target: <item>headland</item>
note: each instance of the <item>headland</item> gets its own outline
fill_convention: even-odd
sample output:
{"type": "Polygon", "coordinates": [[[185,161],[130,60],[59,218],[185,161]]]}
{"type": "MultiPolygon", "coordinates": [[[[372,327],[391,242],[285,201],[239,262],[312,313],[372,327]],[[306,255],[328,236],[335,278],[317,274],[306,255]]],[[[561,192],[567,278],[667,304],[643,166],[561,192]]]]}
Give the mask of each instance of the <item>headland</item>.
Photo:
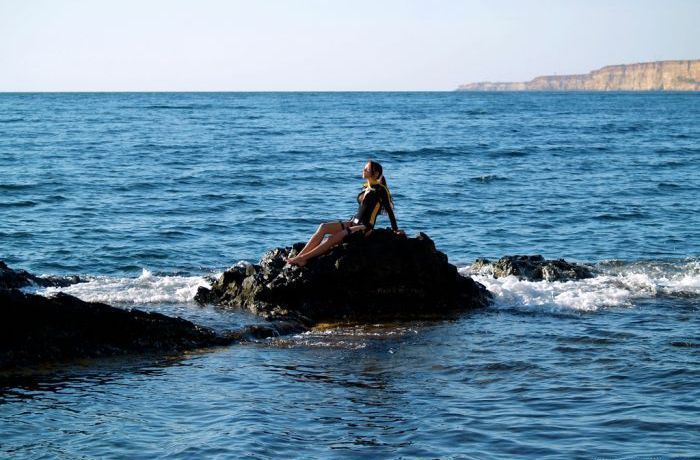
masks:
{"type": "Polygon", "coordinates": [[[607,66],[585,74],[540,76],[526,82],[479,82],[460,85],[456,91],[700,91],[700,59],[694,60],[672,60],[607,66]]]}

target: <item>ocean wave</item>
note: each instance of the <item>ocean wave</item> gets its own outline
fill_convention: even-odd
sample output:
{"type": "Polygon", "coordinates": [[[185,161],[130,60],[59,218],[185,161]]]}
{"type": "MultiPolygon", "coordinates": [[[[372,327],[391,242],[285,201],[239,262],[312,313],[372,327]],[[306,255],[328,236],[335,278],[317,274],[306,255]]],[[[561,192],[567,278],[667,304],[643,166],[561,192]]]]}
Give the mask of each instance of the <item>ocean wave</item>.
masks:
{"type": "Polygon", "coordinates": [[[10,208],[14,208],[33,207],[39,204],[38,202],[31,200],[20,200],[22,201],[8,202],[0,202],[0,206],[10,208]]]}
{"type": "Polygon", "coordinates": [[[488,156],[496,158],[516,158],[528,156],[530,152],[524,149],[512,148],[514,149],[505,149],[493,150],[488,152],[488,156]]]}
{"type": "Polygon", "coordinates": [[[470,180],[473,182],[482,183],[489,183],[497,181],[506,181],[510,180],[506,177],[492,174],[488,175],[485,175],[472,177],[470,180]]]}
{"type": "Polygon", "coordinates": [[[405,156],[410,156],[411,158],[448,156],[470,152],[466,147],[446,146],[443,147],[427,147],[415,149],[395,150],[378,150],[378,153],[383,156],[387,156],[396,159],[400,159],[405,156]]]}
{"type": "Polygon", "coordinates": [[[637,300],[658,297],[700,297],[700,260],[688,260],[678,262],[646,261],[629,263],[618,261],[607,261],[593,265],[598,274],[594,278],[564,282],[532,281],[520,280],[515,275],[496,279],[487,274],[473,273],[470,266],[460,268],[460,273],[471,276],[477,281],[485,285],[494,295],[495,306],[505,308],[522,307],[538,309],[587,311],[594,311],[608,307],[632,307],[637,300]]]}
{"type": "Polygon", "coordinates": [[[38,186],[40,184],[35,183],[19,184],[10,183],[4,184],[0,183],[0,190],[5,191],[24,190],[31,189],[38,186]]]}
{"type": "Polygon", "coordinates": [[[486,109],[475,108],[473,109],[469,109],[459,112],[463,115],[472,116],[485,115],[489,113],[486,109]]]}
{"type": "Polygon", "coordinates": [[[204,110],[214,108],[215,106],[211,104],[194,104],[180,105],[174,104],[172,105],[168,104],[162,104],[158,105],[149,105],[142,107],[132,107],[135,108],[142,109],[161,110],[204,110]]]}
{"type": "Polygon", "coordinates": [[[648,214],[643,212],[637,211],[631,211],[629,212],[609,213],[605,213],[599,214],[593,217],[593,218],[597,220],[608,221],[622,221],[632,219],[641,219],[650,217],[648,214]]]}
{"type": "Polygon", "coordinates": [[[608,133],[633,133],[648,130],[649,128],[643,124],[639,123],[624,124],[618,123],[607,123],[600,126],[601,130],[608,133]]]}
{"type": "Polygon", "coordinates": [[[164,303],[189,303],[194,301],[194,296],[200,286],[210,287],[209,279],[199,276],[178,276],[156,275],[144,268],[140,276],[133,278],[104,276],[89,278],[87,282],[60,288],[52,287],[35,291],[37,293],[43,295],[50,295],[61,292],[73,295],[85,301],[100,302],[111,304],[141,304],[164,303]]]}

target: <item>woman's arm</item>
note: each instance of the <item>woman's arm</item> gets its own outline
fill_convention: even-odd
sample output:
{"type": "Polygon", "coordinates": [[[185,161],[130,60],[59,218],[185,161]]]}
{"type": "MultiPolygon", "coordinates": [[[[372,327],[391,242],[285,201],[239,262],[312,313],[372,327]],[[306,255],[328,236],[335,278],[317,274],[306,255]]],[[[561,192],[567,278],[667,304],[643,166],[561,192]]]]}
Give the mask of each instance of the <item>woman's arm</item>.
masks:
{"type": "Polygon", "coordinates": [[[399,231],[393,210],[386,189],[382,188],[381,198],[382,202],[382,205],[386,211],[390,220],[393,231],[397,232],[399,231]]]}

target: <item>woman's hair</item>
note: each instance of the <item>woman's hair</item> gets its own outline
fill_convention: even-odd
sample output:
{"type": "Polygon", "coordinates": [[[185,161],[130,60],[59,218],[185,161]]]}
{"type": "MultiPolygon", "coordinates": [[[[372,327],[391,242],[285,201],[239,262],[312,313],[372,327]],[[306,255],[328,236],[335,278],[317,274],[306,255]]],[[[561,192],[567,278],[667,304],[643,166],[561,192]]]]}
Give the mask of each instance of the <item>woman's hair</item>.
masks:
{"type": "MultiPolygon", "coordinates": [[[[386,179],[383,175],[383,169],[380,163],[372,160],[367,161],[370,165],[370,169],[375,177],[381,178],[380,182],[386,189],[389,197],[389,201],[392,208],[394,207],[393,199],[389,190],[386,179]]],[[[381,213],[386,214],[386,210],[382,209],[381,213]]]]}
{"type": "Polygon", "coordinates": [[[381,181],[382,185],[387,186],[386,181],[386,180],[383,176],[383,169],[380,163],[377,162],[372,160],[369,160],[370,168],[374,176],[381,177],[381,181]]]}

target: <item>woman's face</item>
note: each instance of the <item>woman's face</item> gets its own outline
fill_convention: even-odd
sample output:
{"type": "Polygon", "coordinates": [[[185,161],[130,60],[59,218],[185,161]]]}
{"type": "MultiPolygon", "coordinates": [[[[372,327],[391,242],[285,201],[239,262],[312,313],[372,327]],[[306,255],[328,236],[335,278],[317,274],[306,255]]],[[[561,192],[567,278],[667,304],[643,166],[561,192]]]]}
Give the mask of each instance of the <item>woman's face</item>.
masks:
{"type": "Polygon", "coordinates": [[[362,177],[366,179],[372,178],[374,177],[371,165],[368,161],[364,166],[362,174],[362,177]]]}

